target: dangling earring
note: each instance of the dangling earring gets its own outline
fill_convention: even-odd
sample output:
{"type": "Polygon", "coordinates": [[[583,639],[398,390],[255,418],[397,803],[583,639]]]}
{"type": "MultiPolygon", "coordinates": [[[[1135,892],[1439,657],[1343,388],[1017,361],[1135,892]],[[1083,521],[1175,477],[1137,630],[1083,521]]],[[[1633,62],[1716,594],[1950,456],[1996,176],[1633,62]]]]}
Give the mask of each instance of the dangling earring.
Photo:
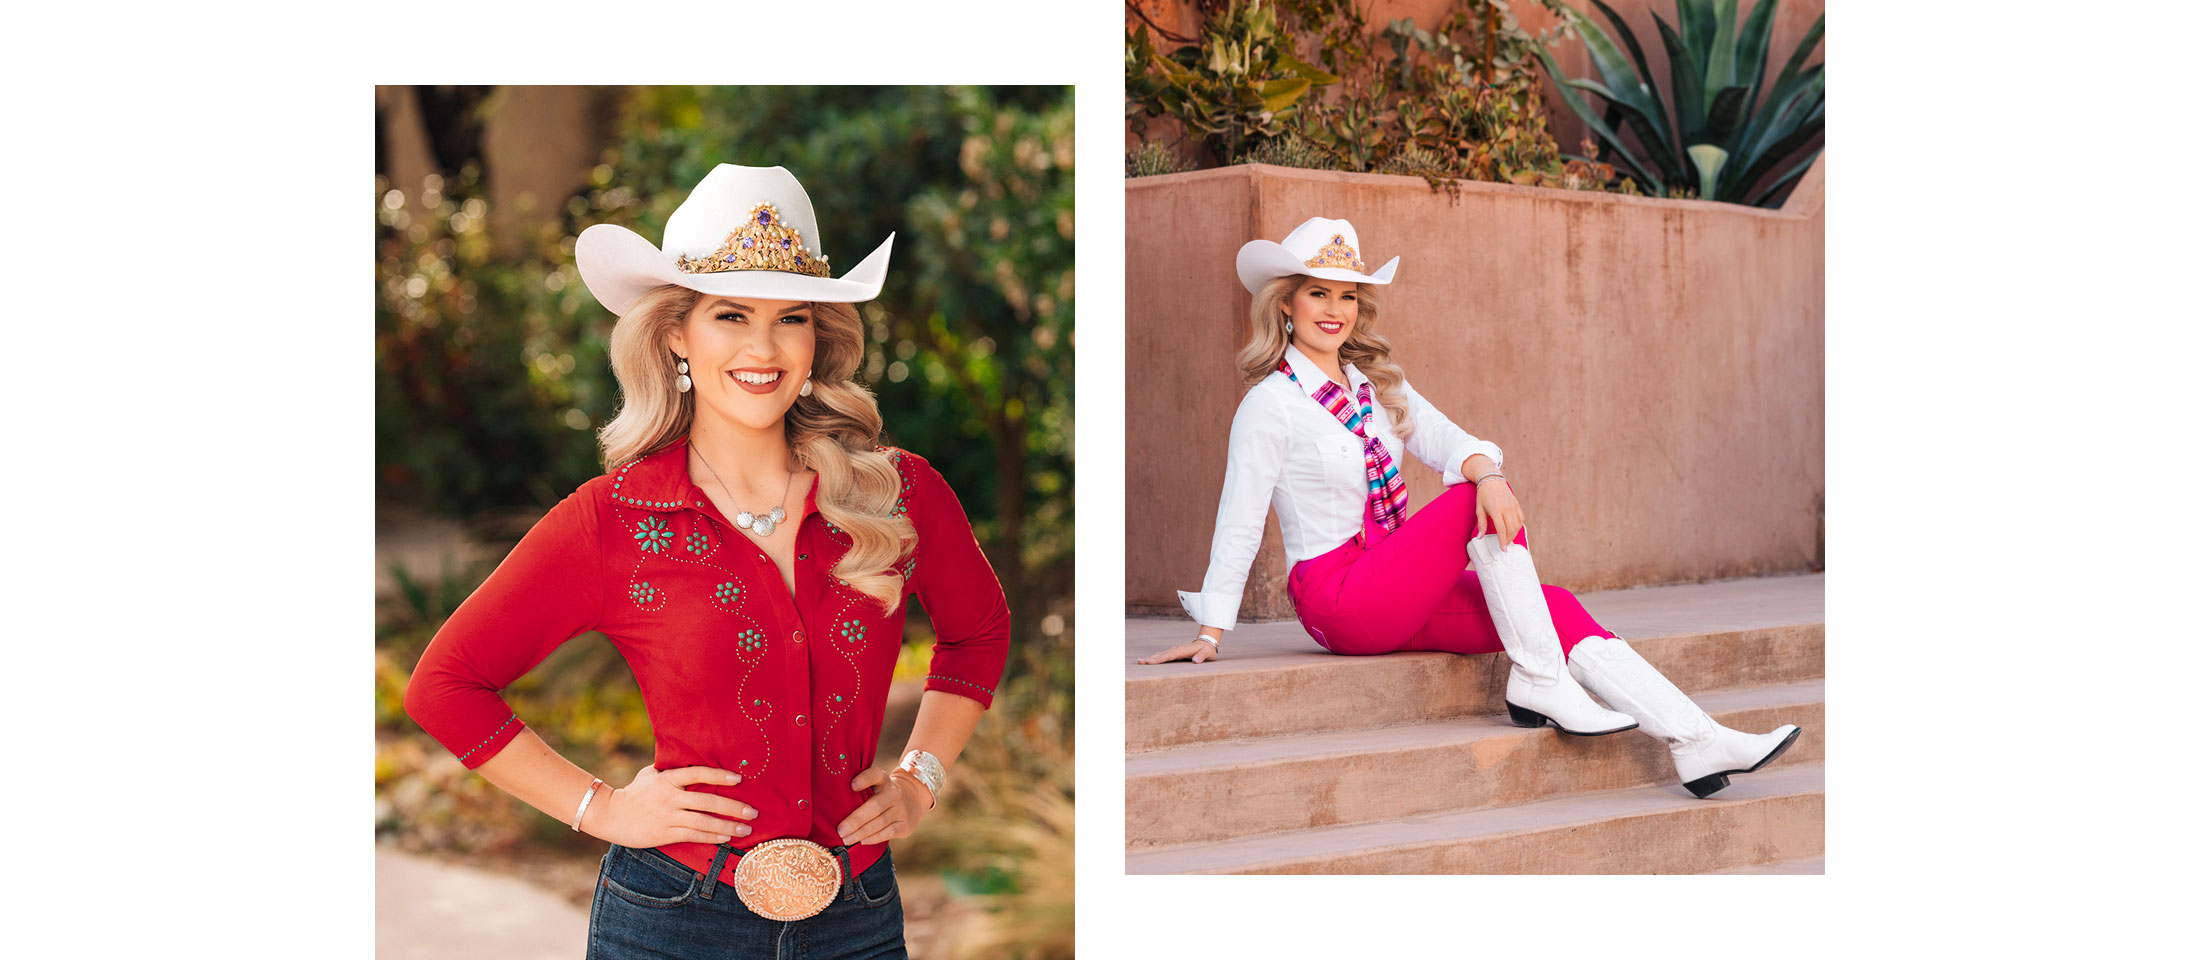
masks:
{"type": "Polygon", "coordinates": [[[1293,323],[1289,317],[1286,318],[1285,332],[1287,337],[1291,336],[1293,332],[1293,323]]]}
{"type": "Polygon", "coordinates": [[[813,391],[810,378],[806,378],[804,383],[799,390],[799,395],[803,397],[807,397],[811,396],[813,391]]]}
{"type": "Polygon", "coordinates": [[[692,381],[688,374],[688,363],[683,357],[677,360],[676,371],[678,375],[676,381],[676,387],[679,392],[685,393],[691,389],[692,381]]]}

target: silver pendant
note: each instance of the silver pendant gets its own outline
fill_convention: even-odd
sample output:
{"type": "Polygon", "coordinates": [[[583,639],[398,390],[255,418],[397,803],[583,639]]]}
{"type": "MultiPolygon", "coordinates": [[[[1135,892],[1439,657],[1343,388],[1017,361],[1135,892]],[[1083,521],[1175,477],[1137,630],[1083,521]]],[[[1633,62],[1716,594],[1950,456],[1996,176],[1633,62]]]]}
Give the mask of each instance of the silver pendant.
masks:
{"type": "Polygon", "coordinates": [[[757,518],[749,512],[743,511],[736,515],[735,524],[738,528],[749,529],[757,522],[757,518]]]}
{"type": "Polygon", "coordinates": [[[782,507],[775,506],[769,513],[769,518],[772,523],[776,524],[784,521],[786,517],[786,513],[782,507]]]}
{"type": "Polygon", "coordinates": [[[769,516],[754,519],[754,533],[760,536],[770,536],[775,526],[775,522],[769,516]]]}

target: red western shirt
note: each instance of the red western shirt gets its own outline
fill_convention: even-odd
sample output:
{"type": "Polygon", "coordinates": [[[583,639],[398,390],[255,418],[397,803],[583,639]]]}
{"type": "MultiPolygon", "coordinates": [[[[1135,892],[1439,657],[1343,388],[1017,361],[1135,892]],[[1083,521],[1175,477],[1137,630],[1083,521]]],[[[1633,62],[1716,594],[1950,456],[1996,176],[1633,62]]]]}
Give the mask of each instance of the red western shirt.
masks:
{"type": "MultiPolygon", "coordinates": [[[[876,600],[843,586],[831,571],[848,547],[847,535],[815,512],[814,484],[796,539],[795,588],[791,597],[775,564],[721,513],[688,475],[685,438],[590,481],[550,511],[438,631],[415,670],[405,695],[406,712],[471,770],[499,752],[525,725],[498,692],[539,663],[560,644],[591,629],[603,632],[630,664],[655,732],[657,770],[702,764],[742,773],[740,784],[691,786],[744,801],[759,812],[737,849],[785,836],[836,846],[835,826],[865,800],[849,783],[874,757],[908,606],[887,614],[876,600]]],[[[1006,659],[1010,618],[998,580],[974,539],[966,514],[938,472],[917,455],[886,447],[903,479],[896,513],[906,513],[919,535],[914,552],[896,565],[938,633],[925,689],[952,692],[989,707],[1006,659]]],[[[700,871],[709,869],[715,846],[676,841],[660,851],[700,871]]],[[[851,849],[851,866],[858,874],[880,858],[883,844],[851,849]]],[[[720,879],[730,884],[737,860],[729,857],[720,879]]]]}

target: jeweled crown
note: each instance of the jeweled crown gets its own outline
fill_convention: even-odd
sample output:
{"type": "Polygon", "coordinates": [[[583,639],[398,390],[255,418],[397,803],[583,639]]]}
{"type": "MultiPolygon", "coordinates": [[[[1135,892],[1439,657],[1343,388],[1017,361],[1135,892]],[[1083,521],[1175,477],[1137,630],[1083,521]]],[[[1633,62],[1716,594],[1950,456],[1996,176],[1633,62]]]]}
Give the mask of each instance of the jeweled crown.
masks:
{"type": "Polygon", "coordinates": [[[1353,247],[1347,244],[1342,233],[1334,234],[1330,241],[1319,249],[1314,257],[1305,261],[1306,268],[1338,268],[1364,273],[1365,267],[1353,247]]]}
{"type": "Polygon", "coordinates": [[[676,261],[677,268],[686,273],[714,273],[743,270],[774,270],[819,277],[830,277],[826,255],[809,253],[798,230],[788,225],[774,204],[765,202],[757,205],[710,257],[697,259],[682,255],[676,261]]]}

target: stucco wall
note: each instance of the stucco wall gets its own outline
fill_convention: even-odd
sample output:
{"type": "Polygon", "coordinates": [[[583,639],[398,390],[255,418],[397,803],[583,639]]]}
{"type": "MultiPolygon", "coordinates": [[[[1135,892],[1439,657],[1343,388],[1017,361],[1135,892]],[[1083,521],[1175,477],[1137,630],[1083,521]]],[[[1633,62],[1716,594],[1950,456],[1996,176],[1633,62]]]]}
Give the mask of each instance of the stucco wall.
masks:
{"type": "MultiPolygon", "coordinates": [[[[1250,298],[1234,279],[1234,251],[1251,237],[1279,238],[1310,215],[1353,221],[1371,265],[1402,255],[1395,283],[1383,291],[1383,326],[1410,381],[1463,428],[1504,448],[1507,476],[1524,506],[1543,579],[1578,591],[1805,570],[1822,567],[1823,443],[1823,159],[1780,211],[1468,182],[1453,201],[1416,178],[1244,166],[1127,181],[1127,598],[1134,612],[1176,611],[1175,589],[1197,590],[1203,577],[1234,407],[1243,392],[1231,360],[1246,338],[1250,298]]],[[[1242,608],[1248,618],[1288,617],[1279,541],[1272,517],[1242,608]]],[[[1406,475],[1415,509],[1441,491],[1438,475],[1407,457],[1406,475]]]]}

